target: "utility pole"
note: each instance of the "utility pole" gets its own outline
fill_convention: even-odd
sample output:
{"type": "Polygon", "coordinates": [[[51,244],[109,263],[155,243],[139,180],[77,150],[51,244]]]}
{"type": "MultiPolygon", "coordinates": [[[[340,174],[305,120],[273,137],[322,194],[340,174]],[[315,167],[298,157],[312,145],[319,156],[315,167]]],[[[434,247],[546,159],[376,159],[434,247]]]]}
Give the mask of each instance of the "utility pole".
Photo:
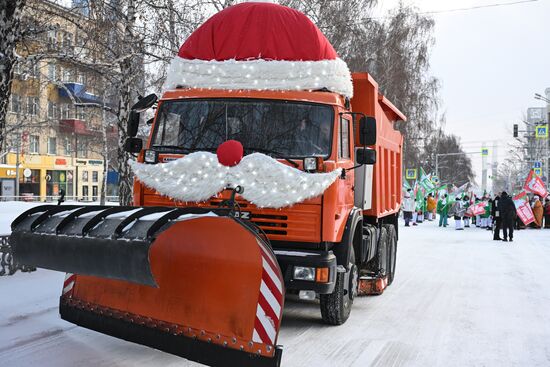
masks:
{"type": "MultiPolygon", "coordinates": [[[[482,187],[481,187],[484,193],[486,192],[487,188],[487,156],[484,154],[482,154],[482,187]]],[[[485,151],[486,147],[485,146],[485,142],[483,142],[482,145],[482,152],[485,151]]]]}
{"type": "Polygon", "coordinates": [[[19,187],[20,175],[19,171],[20,167],[20,150],[21,140],[20,135],[19,133],[17,137],[16,150],[16,168],[15,191],[16,201],[20,200],[19,199],[20,192],[19,187]]]}

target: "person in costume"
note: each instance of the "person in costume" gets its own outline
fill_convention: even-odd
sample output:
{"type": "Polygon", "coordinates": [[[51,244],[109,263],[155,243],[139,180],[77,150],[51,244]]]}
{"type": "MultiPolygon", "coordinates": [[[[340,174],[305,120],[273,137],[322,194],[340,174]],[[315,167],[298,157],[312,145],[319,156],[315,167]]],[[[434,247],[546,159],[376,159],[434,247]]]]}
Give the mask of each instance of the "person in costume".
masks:
{"type": "Polygon", "coordinates": [[[545,229],[549,229],[550,227],[550,199],[548,196],[545,200],[544,209],[544,227],[545,229]]]}
{"type": "Polygon", "coordinates": [[[494,219],[494,223],[493,240],[503,240],[500,236],[500,231],[502,223],[501,219],[500,212],[498,209],[498,203],[501,197],[497,194],[493,200],[493,204],[491,210],[491,215],[494,219]]]}
{"type": "Polygon", "coordinates": [[[465,214],[463,218],[464,229],[465,228],[469,228],[470,226],[470,215],[468,211],[468,209],[470,206],[470,200],[468,196],[466,194],[463,198],[463,205],[465,209],[465,214]]]}
{"type": "Polygon", "coordinates": [[[516,219],[516,208],[512,198],[508,195],[506,191],[502,191],[498,204],[498,209],[502,219],[503,237],[502,241],[507,242],[509,238],[510,243],[513,241],[514,223],[516,219]]]}
{"type": "Polygon", "coordinates": [[[411,189],[408,189],[406,193],[404,195],[403,204],[402,202],[403,210],[403,215],[405,223],[405,226],[410,226],[410,224],[409,224],[412,219],[413,215],[413,211],[415,210],[415,204],[414,200],[411,196],[411,189]]]}
{"type": "Polygon", "coordinates": [[[458,230],[462,230],[464,229],[462,219],[465,213],[465,209],[462,200],[458,197],[457,197],[451,207],[450,214],[451,212],[454,217],[455,221],[455,229],[458,230]]]}
{"type": "Polygon", "coordinates": [[[533,196],[533,201],[532,208],[535,220],[534,224],[534,228],[540,229],[542,226],[543,212],[543,207],[538,195],[533,196]]]}
{"type": "Polygon", "coordinates": [[[431,221],[434,219],[434,214],[436,209],[437,203],[431,192],[428,196],[427,200],[427,204],[428,220],[431,221]]]}
{"type": "Polygon", "coordinates": [[[440,199],[437,204],[437,212],[440,216],[439,225],[439,227],[447,227],[448,223],[447,224],[448,211],[447,194],[444,194],[440,199]]]}
{"type": "Polygon", "coordinates": [[[491,205],[487,199],[485,202],[485,206],[483,207],[485,210],[485,212],[478,217],[480,217],[481,227],[486,229],[489,225],[489,218],[491,215],[491,205]]]}
{"type": "Polygon", "coordinates": [[[492,209],[494,204],[492,199],[488,195],[485,208],[487,216],[486,221],[486,229],[492,231],[493,229],[493,217],[492,215],[493,209],[492,209]],[[487,212],[488,210],[488,214],[487,212]]]}

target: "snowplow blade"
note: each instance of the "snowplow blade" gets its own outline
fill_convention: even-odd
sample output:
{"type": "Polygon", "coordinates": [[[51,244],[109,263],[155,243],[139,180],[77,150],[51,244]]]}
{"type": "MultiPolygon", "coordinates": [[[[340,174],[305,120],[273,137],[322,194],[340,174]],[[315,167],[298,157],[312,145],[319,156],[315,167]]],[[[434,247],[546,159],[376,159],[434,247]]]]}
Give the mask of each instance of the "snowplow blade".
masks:
{"type": "Polygon", "coordinates": [[[25,212],[12,223],[11,242],[15,259],[24,264],[67,272],[60,303],[60,314],[63,319],[100,332],[165,351],[209,366],[280,366],[282,351],[277,342],[284,300],[284,283],[275,257],[269,245],[251,224],[232,217],[226,209],[147,207],[50,206],[44,205],[25,212]]]}

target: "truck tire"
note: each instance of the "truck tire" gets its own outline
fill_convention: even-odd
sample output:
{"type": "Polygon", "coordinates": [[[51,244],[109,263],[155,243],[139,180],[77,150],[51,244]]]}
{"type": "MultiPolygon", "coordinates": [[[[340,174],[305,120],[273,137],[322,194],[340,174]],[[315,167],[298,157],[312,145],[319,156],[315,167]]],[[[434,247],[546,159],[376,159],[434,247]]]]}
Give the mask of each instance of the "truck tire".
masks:
{"type": "Polygon", "coordinates": [[[397,235],[395,227],[392,223],[391,225],[386,225],[388,235],[387,239],[387,243],[388,255],[387,257],[388,263],[386,272],[388,277],[388,285],[391,285],[394,279],[396,264],[397,239],[397,235]]]}
{"type": "Polygon", "coordinates": [[[350,250],[350,270],[346,273],[337,273],[335,288],[332,294],[320,294],[320,307],[322,319],[326,324],[333,325],[342,325],[349,317],[354,300],[357,294],[358,284],[358,269],[355,263],[355,256],[353,246],[350,250]]]}

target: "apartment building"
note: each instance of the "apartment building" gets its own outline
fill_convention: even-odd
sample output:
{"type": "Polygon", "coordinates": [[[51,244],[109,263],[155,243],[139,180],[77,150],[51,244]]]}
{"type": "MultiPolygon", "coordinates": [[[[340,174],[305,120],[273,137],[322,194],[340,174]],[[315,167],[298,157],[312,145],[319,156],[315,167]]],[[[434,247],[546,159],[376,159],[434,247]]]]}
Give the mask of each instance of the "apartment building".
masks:
{"type": "MultiPolygon", "coordinates": [[[[75,62],[73,56],[87,56],[91,48],[83,43],[89,41],[74,24],[86,22],[86,11],[78,12],[47,1],[39,3],[52,11],[47,14],[48,29],[37,33],[36,37],[19,45],[17,51],[21,56],[27,56],[26,61],[16,64],[7,120],[8,127],[5,154],[0,165],[0,195],[5,197],[19,195],[34,200],[54,200],[63,190],[67,196],[86,201],[98,199],[104,179],[104,146],[103,131],[106,121],[105,107],[109,104],[106,100],[101,78],[75,62]]],[[[30,19],[39,16],[27,10],[26,17],[30,19]]],[[[107,128],[108,135],[116,135],[115,128],[107,128]]],[[[44,14],[40,14],[40,21],[44,22],[44,14]]]]}

